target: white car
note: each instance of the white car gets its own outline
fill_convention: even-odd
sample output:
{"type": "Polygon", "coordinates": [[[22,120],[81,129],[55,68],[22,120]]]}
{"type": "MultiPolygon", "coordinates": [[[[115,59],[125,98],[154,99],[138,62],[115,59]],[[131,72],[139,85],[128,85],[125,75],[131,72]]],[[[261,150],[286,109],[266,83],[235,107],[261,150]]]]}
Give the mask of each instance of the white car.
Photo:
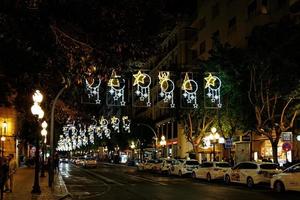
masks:
{"type": "Polygon", "coordinates": [[[265,183],[270,184],[270,181],[273,175],[279,173],[283,170],[280,170],[278,165],[273,163],[264,163],[250,162],[242,162],[227,171],[224,176],[224,180],[227,185],[231,182],[246,184],[249,188],[251,188],[256,184],[265,183]]]}
{"type": "Polygon", "coordinates": [[[141,163],[137,166],[138,170],[142,171],[147,170],[152,170],[153,165],[155,164],[155,160],[146,160],[146,161],[141,163]]]}
{"type": "Polygon", "coordinates": [[[288,168],[281,173],[274,175],[272,179],[270,184],[271,188],[275,190],[277,192],[283,192],[286,190],[300,191],[300,163],[298,163],[288,168]]]}
{"type": "Polygon", "coordinates": [[[187,174],[192,174],[194,168],[200,167],[199,166],[199,162],[196,160],[175,160],[172,164],[169,170],[169,175],[173,175],[172,174],[180,176],[187,174]]]}
{"type": "Polygon", "coordinates": [[[192,177],[196,179],[198,178],[202,179],[206,179],[209,183],[212,180],[219,179],[223,179],[225,172],[232,166],[227,162],[204,162],[197,168],[193,169],[192,177]]]}
{"type": "Polygon", "coordinates": [[[160,167],[160,172],[163,173],[168,173],[171,166],[172,166],[172,162],[174,162],[174,160],[170,159],[163,159],[160,167]]]}

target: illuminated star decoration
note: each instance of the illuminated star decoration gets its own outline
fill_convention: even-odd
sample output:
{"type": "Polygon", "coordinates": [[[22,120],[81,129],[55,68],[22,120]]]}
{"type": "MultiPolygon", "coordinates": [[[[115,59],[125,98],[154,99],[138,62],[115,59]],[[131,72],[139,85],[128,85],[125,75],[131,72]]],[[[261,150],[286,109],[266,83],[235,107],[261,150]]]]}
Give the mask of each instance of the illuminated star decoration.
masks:
{"type": "Polygon", "coordinates": [[[171,108],[175,108],[174,99],[174,91],[175,87],[174,83],[170,78],[170,72],[159,72],[158,79],[159,77],[159,82],[161,90],[161,92],[159,94],[161,98],[163,98],[164,103],[169,103],[170,101],[170,106],[171,108]]]}
{"type": "Polygon", "coordinates": [[[140,70],[135,74],[133,74],[134,81],[133,85],[135,92],[134,92],[137,97],[139,97],[139,99],[141,102],[145,102],[146,100],[146,106],[149,107],[151,106],[150,97],[150,92],[151,78],[148,74],[140,72],[142,71],[140,70]],[[148,79],[147,83],[146,81],[145,83],[145,79],[148,79]]]}
{"type": "Polygon", "coordinates": [[[206,95],[210,98],[212,103],[216,103],[218,108],[220,108],[222,107],[220,95],[221,84],[221,80],[216,76],[213,76],[210,72],[209,75],[203,79],[206,81],[205,88],[206,92],[207,91],[206,95]]]}
{"type": "Polygon", "coordinates": [[[192,79],[190,79],[188,73],[185,73],[185,77],[181,88],[183,91],[183,96],[187,103],[188,104],[194,103],[193,104],[193,108],[198,108],[197,97],[198,85],[196,81],[192,79]],[[194,88],[193,86],[194,84],[194,88]]]}
{"type": "Polygon", "coordinates": [[[111,118],[111,120],[112,128],[119,133],[120,132],[119,129],[119,125],[120,121],[119,118],[118,118],[114,116],[111,118]]]}
{"type": "Polygon", "coordinates": [[[95,102],[97,103],[95,104],[100,104],[101,102],[100,97],[99,90],[101,83],[101,81],[98,77],[98,84],[95,84],[95,80],[93,79],[92,78],[92,83],[88,83],[90,82],[86,79],[85,80],[86,89],[88,93],[88,97],[91,99],[92,98],[96,98],[95,102]]]}
{"type": "Polygon", "coordinates": [[[120,79],[121,77],[116,74],[115,70],[113,70],[111,76],[110,80],[108,82],[108,87],[110,87],[108,94],[113,98],[114,104],[114,105],[118,105],[119,102],[121,106],[125,106],[124,93],[125,84],[125,80],[124,79],[120,79]],[[121,83],[122,81],[122,85],[121,83]]]}
{"type": "Polygon", "coordinates": [[[128,116],[123,116],[122,118],[122,122],[123,128],[126,132],[130,133],[130,124],[131,122],[128,118],[128,116]]]}

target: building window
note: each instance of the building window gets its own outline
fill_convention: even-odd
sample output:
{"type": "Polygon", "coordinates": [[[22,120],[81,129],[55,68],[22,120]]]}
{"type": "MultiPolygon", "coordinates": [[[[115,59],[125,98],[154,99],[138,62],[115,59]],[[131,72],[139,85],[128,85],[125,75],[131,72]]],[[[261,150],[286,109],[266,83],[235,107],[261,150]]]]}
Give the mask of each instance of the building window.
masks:
{"type": "Polygon", "coordinates": [[[257,15],[257,0],[255,0],[251,3],[250,3],[247,10],[248,18],[249,19],[257,15]]]}
{"type": "Polygon", "coordinates": [[[204,52],[205,54],[206,48],[206,42],[204,41],[200,43],[199,53],[201,56],[204,52]]]}
{"type": "Polygon", "coordinates": [[[287,5],[287,0],[278,0],[277,5],[278,9],[281,9],[286,7],[287,5]]]}
{"type": "Polygon", "coordinates": [[[214,48],[219,41],[220,43],[220,31],[218,30],[216,31],[212,34],[212,47],[214,48]]]}
{"type": "Polygon", "coordinates": [[[219,5],[217,2],[216,4],[212,6],[212,19],[216,18],[219,14],[219,5]]]}
{"type": "Polygon", "coordinates": [[[235,31],[237,27],[236,22],[236,17],[235,16],[231,18],[228,22],[228,28],[230,32],[233,31],[235,31]]]}
{"type": "Polygon", "coordinates": [[[268,8],[268,0],[261,0],[261,10],[260,8],[261,14],[268,14],[269,13],[268,8]]]}
{"type": "Polygon", "coordinates": [[[200,19],[199,22],[199,29],[200,31],[206,27],[206,18],[204,17],[200,19]]]}

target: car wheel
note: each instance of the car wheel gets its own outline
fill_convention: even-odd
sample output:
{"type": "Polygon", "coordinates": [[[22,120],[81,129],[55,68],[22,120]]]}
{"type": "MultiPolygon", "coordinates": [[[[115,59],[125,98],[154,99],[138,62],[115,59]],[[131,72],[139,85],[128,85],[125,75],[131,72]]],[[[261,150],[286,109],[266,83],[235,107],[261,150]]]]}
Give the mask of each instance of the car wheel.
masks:
{"type": "Polygon", "coordinates": [[[180,178],[181,176],[182,178],[182,173],[180,169],[178,174],[180,178]]]}
{"type": "Polygon", "coordinates": [[[211,182],[211,176],[209,172],[207,175],[207,181],[210,182],[211,182]]]}
{"type": "Polygon", "coordinates": [[[247,187],[249,188],[253,188],[254,186],[254,182],[252,178],[250,177],[248,177],[247,180],[247,187]]]}
{"type": "Polygon", "coordinates": [[[196,176],[196,173],[194,171],[192,174],[192,178],[194,179],[198,178],[196,176]]]}
{"type": "Polygon", "coordinates": [[[225,182],[228,186],[229,185],[231,181],[230,182],[230,178],[229,175],[226,175],[225,178],[225,182]]]}
{"type": "Polygon", "coordinates": [[[274,191],[279,192],[284,192],[285,190],[285,188],[282,182],[278,181],[276,181],[274,185],[274,191]]]}

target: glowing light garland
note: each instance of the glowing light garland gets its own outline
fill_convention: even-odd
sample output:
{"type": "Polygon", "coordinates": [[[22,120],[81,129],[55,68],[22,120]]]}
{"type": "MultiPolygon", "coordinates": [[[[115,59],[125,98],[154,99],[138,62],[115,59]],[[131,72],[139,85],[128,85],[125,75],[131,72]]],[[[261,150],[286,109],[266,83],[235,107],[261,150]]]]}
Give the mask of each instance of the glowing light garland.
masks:
{"type": "Polygon", "coordinates": [[[96,104],[100,104],[101,103],[99,91],[101,83],[101,81],[98,77],[98,84],[96,83],[95,85],[95,81],[93,78],[91,85],[87,79],[85,79],[85,81],[86,89],[88,93],[88,97],[91,99],[92,98],[96,98],[95,102],[96,104]]]}
{"type": "Polygon", "coordinates": [[[109,139],[111,139],[110,135],[111,131],[108,127],[109,122],[107,121],[109,120],[105,119],[102,115],[100,122],[100,131],[109,139]]]}
{"type": "Polygon", "coordinates": [[[218,108],[220,108],[222,107],[220,95],[221,81],[217,76],[213,76],[210,72],[209,75],[203,79],[206,81],[205,88],[206,92],[207,91],[206,95],[209,97],[212,103],[216,103],[218,108]]]}
{"type": "Polygon", "coordinates": [[[189,73],[185,73],[185,77],[181,88],[183,91],[183,96],[187,103],[189,104],[193,104],[193,108],[198,108],[197,98],[198,84],[195,80],[191,79],[190,78],[188,74],[189,73]]]}
{"type": "Polygon", "coordinates": [[[133,74],[134,81],[133,86],[134,87],[133,92],[135,89],[135,92],[134,92],[138,98],[140,102],[146,102],[146,106],[149,107],[151,106],[150,98],[150,94],[151,78],[148,74],[144,73],[143,74],[140,70],[135,74],[133,74]]]}
{"type": "Polygon", "coordinates": [[[115,70],[113,70],[110,80],[108,82],[108,87],[110,87],[108,93],[113,99],[115,105],[121,104],[119,105],[124,106],[125,106],[125,94],[124,96],[125,88],[125,80],[120,78],[122,77],[117,75],[116,74],[115,70]]]}
{"type": "Polygon", "coordinates": [[[163,98],[164,103],[170,103],[170,106],[171,108],[175,108],[174,99],[174,91],[175,87],[174,83],[170,78],[170,72],[159,72],[159,75],[158,75],[161,92],[159,94],[161,98],[163,98]]]}
{"type": "Polygon", "coordinates": [[[113,130],[117,131],[119,133],[120,132],[119,125],[120,121],[119,118],[118,118],[114,116],[111,118],[111,123],[113,130]]]}
{"type": "Polygon", "coordinates": [[[130,126],[131,122],[128,118],[128,116],[123,116],[122,119],[122,123],[124,131],[125,131],[129,133],[130,133],[130,126]]]}

